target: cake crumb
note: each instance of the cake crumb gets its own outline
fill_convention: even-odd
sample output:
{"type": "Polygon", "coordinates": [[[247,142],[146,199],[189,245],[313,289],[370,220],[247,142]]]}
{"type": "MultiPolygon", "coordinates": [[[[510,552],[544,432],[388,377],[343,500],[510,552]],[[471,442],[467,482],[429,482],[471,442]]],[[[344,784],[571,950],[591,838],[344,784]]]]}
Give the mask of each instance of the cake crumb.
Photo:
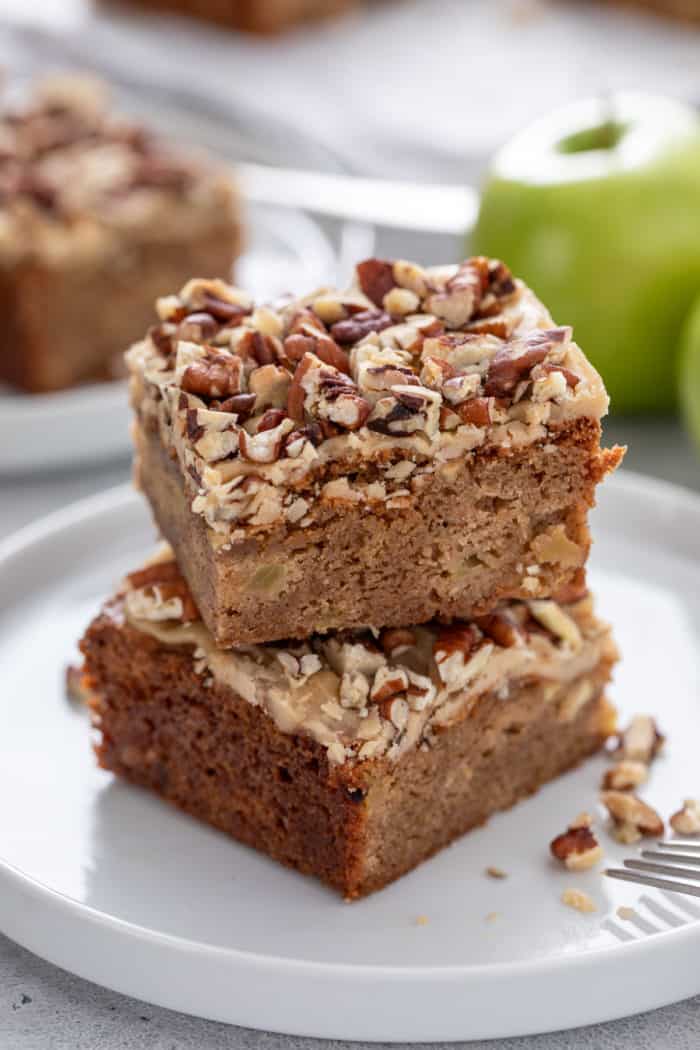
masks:
{"type": "Polygon", "coordinates": [[[420,926],[424,926],[428,925],[429,921],[428,917],[425,915],[418,915],[415,920],[415,925],[420,926]]]}
{"type": "Polygon", "coordinates": [[[597,907],[595,903],[589,895],[582,891],[574,888],[569,888],[562,893],[561,900],[563,904],[580,912],[585,913],[591,913],[597,911],[597,907]]]}
{"type": "Polygon", "coordinates": [[[621,906],[617,909],[616,913],[619,918],[625,920],[631,920],[635,918],[637,914],[634,908],[627,906],[621,906]]]}
{"type": "Polygon", "coordinates": [[[504,879],[508,877],[508,873],[502,869],[496,866],[488,866],[485,870],[485,874],[489,877],[496,879],[504,879]]]}
{"type": "Polygon", "coordinates": [[[87,695],[82,682],[83,675],[83,671],[82,667],[75,665],[67,665],[65,671],[65,693],[68,700],[72,703],[78,705],[83,705],[87,699],[87,695]]]}

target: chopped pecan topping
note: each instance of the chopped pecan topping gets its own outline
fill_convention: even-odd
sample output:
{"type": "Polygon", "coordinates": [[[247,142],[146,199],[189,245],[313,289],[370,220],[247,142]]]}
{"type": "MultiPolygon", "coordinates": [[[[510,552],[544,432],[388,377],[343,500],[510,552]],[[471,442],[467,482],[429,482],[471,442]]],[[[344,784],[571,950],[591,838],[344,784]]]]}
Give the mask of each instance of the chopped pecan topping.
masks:
{"type": "Polygon", "coordinates": [[[520,339],[512,340],[496,353],[490,364],[484,387],[485,394],[500,397],[506,397],[513,394],[518,384],[529,376],[534,366],[542,363],[553,345],[565,345],[571,339],[571,330],[568,326],[548,330],[538,330],[520,339]]]}
{"type": "Polygon", "coordinates": [[[285,416],[275,426],[258,431],[255,435],[250,435],[243,429],[239,429],[238,436],[240,454],[250,462],[265,464],[275,462],[280,456],[286,435],[293,429],[293,421],[285,416]]]}
{"type": "Polygon", "coordinates": [[[286,417],[286,412],[280,409],[268,409],[259,420],[257,426],[257,433],[273,429],[279,425],[286,417]]]}
{"type": "Polygon", "coordinates": [[[165,322],[158,325],[152,326],[148,331],[148,336],[152,342],[156,347],[164,356],[169,357],[175,350],[175,330],[172,324],[165,322]]]}
{"type": "Polygon", "coordinates": [[[568,387],[575,388],[581,380],[580,376],[561,365],[546,363],[541,363],[540,370],[545,374],[560,373],[564,378],[568,387]]]}
{"type": "Polygon", "coordinates": [[[602,788],[620,791],[632,791],[646,781],[648,774],[648,767],[642,762],[626,759],[617,763],[610,769],[605,772],[602,781],[602,788]]]}
{"type": "Polygon", "coordinates": [[[381,398],[376,402],[367,424],[368,428],[375,432],[388,435],[409,434],[421,429],[428,433],[434,433],[439,426],[440,396],[434,391],[419,386],[407,385],[393,385],[392,396],[381,398]]]}
{"type": "Polygon", "coordinates": [[[629,725],[621,734],[618,743],[617,753],[625,759],[641,762],[648,765],[659,753],[665,742],[665,737],[659,730],[655,720],[649,715],[637,715],[631,721],[629,725]]]}
{"type": "Polygon", "coordinates": [[[177,338],[185,341],[206,342],[214,336],[219,328],[219,324],[211,314],[201,311],[191,313],[185,316],[180,322],[177,329],[177,338]]]}
{"type": "Polygon", "coordinates": [[[393,289],[396,283],[393,270],[393,263],[386,261],[372,258],[359,263],[356,268],[359,285],[366,296],[378,307],[382,308],[384,296],[393,289]]]}
{"type": "Polygon", "coordinates": [[[317,315],[309,310],[303,310],[296,315],[290,327],[289,333],[284,341],[284,349],[290,361],[300,361],[306,352],[314,354],[325,363],[347,374],[350,373],[349,357],[328,333],[317,315]]]}
{"type": "Polygon", "coordinates": [[[433,293],[426,298],[425,305],[428,310],[444,321],[448,328],[456,329],[464,326],[470,319],[481,301],[487,277],[488,260],[478,257],[461,264],[457,272],[447,283],[444,290],[433,293]]]}
{"type": "Polygon", "coordinates": [[[481,631],[499,645],[507,648],[524,644],[527,640],[527,632],[508,611],[498,610],[490,614],[476,618],[475,622],[481,631]]]}
{"type": "Polygon", "coordinates": [[[350,377],[331,366],[325,364],[313,354],[307,353],[303,357],[296,370],[287,401],[287,411],[292,418],[302,423],[306,413],[317,420],[327,438],[339,432],[334,427],[340,427],[347,430],[356,430],[364,424],[371,410],[371,406],[361,395],[350,377]]]}
{"type": "Polygon", "coordinates": [[[455,623],[451,625],[439,625],[433,647],[433,652],[436,663],[441,663],[455,653],[460,653],[465,660],[470,656],[476,645],[479,637],[474,625],[470,624],[455,623]]]}
{"type": "Polygon", "coordinates": [[[157,592],[160,599],[164,602],[177,598],[182,602],[182,621],[187,622],[199,620],[199,613],[188,587],[175,561],[158,562],[129,574],[126,578],[132,590],[144,590],[148,592],[157,592]]]}
{"type": "Polygon", "coordinates": [[[379,709],[382,717],[393,724],[396,729],[400,732],[405,729],[408,721],[410,709],[407,700],[400,696],[391,696],[378,702],[379,709]]]}
{"type": "Polygon", "coordinates": [[[662,819],[654,809],[635,795],[627,792],[612,790],[606,790],[601,793],[601,801],[606,807],[614,823],[614,833],[617,840],[629,844],[633,843],[644,837],[659,836],[663,834],[664,826],[662,819]]]}
{"type": "Polygon", "coordinates": [[[228,354],[211,352],[208,356],[187,366],[182,376],[181,386],[183,390],[206,399],[224,399],[240,393],[241,387],[242,363],[239,357],[228,354]]]}
{"type": "Polygon", "coordinates": [[[454,410],[458,415],[462,423],[468,424],[479,427],[489,426],[491,419],[491,398],[485,397],[475,397],[454,406],[454,410]]]}
{"type": "Polygon", "coordinates": [[[670,818],[670,824],[672,828],[677,834],[685,836],[695,836],[700,834],[700,800],[691,798],[686,798],[681,809],[673,814],[670,818]]]}
{"type": "Polygon", "coordinates": [[[383,310],[357,312],[353,317],[334,323],[330,330],[331,336],[339,343],[345,345],[357,343],[371,333],[380,332],[389,327],[393,324],[391,316],[383,310]]]}
{"type": "Polygon", "coordinates": [[[381,632],[380,639],[380,643],[384,651],[389,658],[394,658],[400,655],[415,646],[417,639],[415,633],[409,629],[405,628],[386,628],[381,632]]]}
{"type": "Polygon", "coordinates": [[[289,372],[283,367],[273,364],[266,364],[252,371],[249,377],[248,382],[250,392],[256,396],[256,408],[260,410],[267,407],[280,408],[286,405],[292,378],[289,372]]]}
{"type": "Polygon", "coordinates": [[[238,394],[221,401],[215,400],[210,403],[210,407],[215,410],[234,414],[238,417],[238,421],[241,422],[248,418],[253,412],[256,406],[256,394],[246,393],[248,394],[238,394]]]}
{"type": "Polygon", "coordinates": [[[512,332],[514,324],[512,320],[501,315],[496,315],[492,317],[482,317],[472,321],[468,324],[467,329],[470,333],[486,335],[487,334],[492,335],[504,340],[509,338],[512,332]]]}
{"type": "Polygon", "coordinates": [[[603,852],[597,839],[591,828],[589,817],[589,822],[580,821],[570,825],[565,832],[554,838],[550,844],[550,850],[553,856],[562,862],[570,870],[585,870],[600,862],[603,857],[603,852]]]}
{"type": "Polygon", "coordinates": [[[406,671],[399,667],[381,666],[376,672],[370,692],[370,700],[378,703],[407,690],[409,684],[406,671]]]}
{"type": "Polygon", "coordinates": [[[251,312],[250,308],[237,303],[228,302],[222,299],[210,292],[205,291],[202,296],[202,305],[208,313],[218,321],[229,325],[236,321],[240,320],[251,312]]]}
{"type": "Polygon", "coordinates": [[[236,352],[239,356],[253,361],[258,365],[274,364],[277,360],[277,343],[274,337],[249,329],[241,337],[236,344],[236,352]]]}

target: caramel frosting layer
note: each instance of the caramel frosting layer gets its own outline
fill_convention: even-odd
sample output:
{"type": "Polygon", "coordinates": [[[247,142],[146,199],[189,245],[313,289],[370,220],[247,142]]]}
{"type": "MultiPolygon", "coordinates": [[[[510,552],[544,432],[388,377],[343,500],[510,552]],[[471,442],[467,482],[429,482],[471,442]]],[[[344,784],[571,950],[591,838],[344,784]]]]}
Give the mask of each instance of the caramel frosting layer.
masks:
{"type": "Polygon", "coordinates": [[[130,625],[167,646],[188,648],[196,671],[207,684],[216,680],[268,715],[282,732],[309,736],[325,748],[332,765],[384,757],[394,760],[413,747],[429,747],[434,734],[466,717],[482,696],[495,695],[504,704],[523,684],[542,683],[563,720],[570,718],[601,688],[589,675],[602,663],[615,661],[617,654],[608,627],[595,618],[590,596],[564,606],[551,601],[508,602],[488,616],[447,626],[432,624],[417,627],[314,635],[304,642],[273,643],[220,651],[198,615],[185,584],[167,548],[145,568],[127,578],[121,592],[123,614],[130,625]]]}
{"type": "Polygon", "coordinates": [[[20,259],[37,258],[47,265],[92,259],[135,237],[172,242],[203,228],[215,228],[230,219],[235,193],[230,177],[206,160],[170,149],[142,127],[110,114],[106,87],[90,77],[60,76],[38,83],[34,95],[22,110],[6,110],[0,118],[0,263],[14,264],[20,259]]]}
{"type": "Polygon", "coordinates": [[[569,422],[584,419],[600,420],[609,402],[600,377],[572,339],[572,328],[555,325],[544,306],[501,262],[477,256],[457,265],[426,268],[404,261],[366,260],[357,266],[353,284],[346,290],[325,288],[299,299],[257,308],[249,295],[220,281],[193,279],[177,294],[158,301],[159,324],[126,355],[132,377],[132,400],[143,428],[158,429],[165,447],[175,449],[192,507],[216,531],[227,535],[238,528],[267,529],[280,523],[309,525],[316,504],[361,502],[373,509],[402,507],[434,471],[455,469],[474,449],[508,449],[553,440],[569,422]]]}

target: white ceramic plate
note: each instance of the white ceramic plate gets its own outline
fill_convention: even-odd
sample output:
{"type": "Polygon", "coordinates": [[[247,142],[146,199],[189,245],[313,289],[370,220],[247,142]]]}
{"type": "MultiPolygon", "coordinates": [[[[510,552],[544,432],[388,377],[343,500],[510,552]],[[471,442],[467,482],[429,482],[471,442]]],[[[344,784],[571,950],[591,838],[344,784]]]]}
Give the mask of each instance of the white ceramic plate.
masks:
{"type": "MultiPolygon", "coordinates": [[[[91,385],[52,394],[34,395],[20,394],[0,385],[0,473],[44,470],[101,461],[126,453],[130,447],[128,426],[130,415],[125,381],[91,385]]],[[[290,291],[300,293],[327,282],[336,265],[333,248],[317,224],[308,216],[290,210],[249,207],[246,224],[248,247],[236,266],[236,281],[262,301],[290,291]]]]}
{"type": "MultiPolygon", "coordinates": [[[[245,1026],[322,1037],[407,1041],[499,1037],[581,1025],[645,1010],[700,992],[700,907],[690,899],[610,881],[593,872],[569,874],[548,859],[548,842],[578,811],[594,808],[604,759],[595,759],[464,839],[391,887],[350,906],[312,880],[296,875],[95,768],[86,716],[63,697],[63,672],[83,627],[121,574],[137,565],[154,538],[146,509],[132,492],[119,488],[61,512],[5,542],[0,558],[0,929],[27,948],[81,976],[159,1005],[245,1026]],[[582,915],[561,905],[560,894],[569,885],[585,889],[598,903],[596,915],[582,915]],[[500,882],[483,876],[485,865],[499,865],[510,874],[500,882]],[[636,921],[618,919],[615,909],[624,904],[636,908],[636,921]]],[[[596,542],[592,575],[602,612],[613,621],[624,656],[612,693],[623,712],[653,711],[668,735],[667,754],[656,762],[645,795],[667,816],[687,794],[698,794],[698,634],[700,627],[700,500],[687,492],[624,473],[604,486],[594,523],[596,542]]],[[[608,860],[620,860],[625,852],[603,833],[608,860]]]]}

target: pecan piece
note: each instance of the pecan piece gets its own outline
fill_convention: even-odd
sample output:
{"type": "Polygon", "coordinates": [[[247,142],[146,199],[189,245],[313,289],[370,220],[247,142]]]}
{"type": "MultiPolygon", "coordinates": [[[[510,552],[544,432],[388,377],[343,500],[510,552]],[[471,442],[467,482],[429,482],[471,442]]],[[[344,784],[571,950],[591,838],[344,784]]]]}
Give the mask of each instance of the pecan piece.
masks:
{"type": "Polygon", "coordinates": [[[233,322],[237,322],[252,312],[252,308],[230,302],[225,301],[209,291],[202,292],[202,304],[205,310],[217,320],[230,326],[233,322]]]}
{"type": "Polygon", "coordinates": [[[221,353],[212,353],[207,357],[189,364],[182,375],[180,386],[183,390],[206,399],[224,399],[240,393],[241,386],[242,362],[238,357],[221,353]]]}
{"type": "Polygon", "coordinates": [[[425,302],[426,309],[445,322],[446,326],[453,329],[461,328],[469,321],[481,301],[487,277],[487,261],[482,257],[476,257],[461,264],[456,274],[447,282],[443,291],[435,292],[428,296],[425,302]]]}
{"type": "Polygon", "coordinates": [[[601,793],[601,801],[606,807],[614,823],[614,836],[620,842],[631,844],[643,837],[660,836],[664,831],[664,822],[653,808],[631,793],[613,790],[606,790],[601,793]]]}
{"type": "Polygon", "coordinates": [[[379,332],[391,326],[393,322],[389,314],[382,310],[365,310],[332,325],[330,332],[331,336],[339,343],[343,345],[355,344],[372,332],[379,332]]]}
{"type": "Polygon", "coordinates": [[[238,431],[239,450],[241,455],[250,462],[265,464],[274,463],[280,456],[286,435],[292,430],[293,422],[285,416],[276,426],[260,430],[254,435],[249,435],[243,428],[238,431]]]}
{"type": "Polygon", "coordinates": [[[380,639],[381,647],[389,658],[394,658],[415,646],[417,639],[415,633],[409,629],[405,628],[386,628],[381,632],[380,639]]]}
{"type": "Polygon", "coordinates": [[[601,861],[603,857],[603,851],[591,827],[591,818],[586,814],[570,825],[565,832],[554,838],[550,844],[550,850],[553,856],[560,861],[570,870],[578,871],[588,869],[601,861]]]}
{"type": "Polygon", "coordinates": [[[490,403],[491,399],[487,397],[475,397],[453,406],[453,410],[458,414],[462,423],[468,424],[479,427],[484,427],[490,425],[491,421],[491,407],[490,403]]]}
{"type": "Polygon", "coordinates": [[[298,422],[304,422],[305,415],[304,408],[306,395],[302,383],[305,375],[313,367],[314,361],[314,357],[310,353],[305,353],[295,371],[292,383],[288,391],[287,406],[288,415],[294,420],[298,422]]]}
{"type": "Polygon", "coordinates": [[[384,296],[396,286],[393,263],[375,258],[370,258],[359,263],[356,267],[356,273],[360,287],[365,295],[378,307],[382,307],[384,296]]]}
{"type": "Polygon", "coordinates": [[[177,339],[200,343],[209,341],[219,329],[219,325],[212,315],[203,311],[189,313],[180,321],[177,331],[177,339]]]}
{"type": "Polygon", "coordinates": [[[470,333],[484,335],[489,334],[505,340],[509,338],[512,333],[514,322],[509,318],[503,315],[498,314],[491,317],[482,317],[472,321],[468,325],[466,330],[470,333]]]}
{"type": "Polygon", "coordinates": [[[484,385],[485,394],[501,397],[512,395],[519,383],[528,377],[534,366],[542,363],[553,346],[567,343],[571,337],[571,327],[565,326],[549,330],[537,330],[520,339],[513,340],[497,352],[491,361],[484,385]]]}
{"type": "Polygon", "coordinates": [[[273,429],[279,425],[286,417],[286,412],[281,409],[271,408],[266,411],[259,420],[257,426],[257,433],[273,429]]]}
{"type": "Polygon", "coordinates": [[[691,798],[686,798],[681,809],[673,814],[670,818],[670,825],[677,834],[687,836],[694,836],[700,834],[700,800],[691,798]]]}
{"type": "Polygon", "coordinates": [[[148,331],[148,336],[153,344],[160,353],[167,357],[174,353],[175,349],[175,330],[172,324],[164,322],[160,324],[152,326],[148,331]]]}
{"type": "Polygon", "coordinates": [[[505,610],[498,610],[492,613],[476,618],[475,621],[480,630],[500,646],[507,648],[524,644],[527,640],[527,633],[524,628],[520,626],[511,614],[505,610]]]}
{"type": "Polygon", "coordinates": [[[646,781],[648,773],[648,768],[643,762],[625,759],[617,763],[610,769],[605,772],[602,781],[602,788],[619,791],[632,791],[646,781]]]}
{"type": "Polygon", "coordinates": [[[286,405],[288,393],[292,378],[287,369],[275,364],[267,364],[253,370],[250,374],[248,380],[249,391],[257,397],[257,408],[262,409],[267,407],[280,408],[286,405]]]}
{"type": "Polygon", "coordinates": [[[401,668],[383,665],[376,670],[370,693],[370,699],[374,702],[381,702],[400,693],[405,693],[409,684],[406,671],[401,668]]]}
{"type": "Polygon", "coordinates": [[[393,724],[396,729],[400,732],[405,729],[408,722],[410,708],[407,700],[400,696],[392,696],[378,702],[379,711],[382,717],[393,724]]]}
{"type": "Polygon", "coordinates": [[[188,586],[174,560],[155,563],[127,575],[126,579],[134,591],[142,590],[149,594],[155,595],[156,591],[161,601],[166,602],[175,598],[180,599],[182,610],[181,618],[184,623],[199,619],[199,613],[188,586]]]}
{"type": "Polygon", "coordinates": [[[540,367],[541,372],[545,374],[559,373],[562,374],[568,387],[575,388],[582,378],[572,371],[561,365],[550,363],[543,363],[540,367]]]}
{"type": "Polygon", "coordinates": [[[631,721],[628,727],[621,733],[618,744],[617,752],[622,758],[640,762],[648,765],[659,753],[665,742],[665,737],[659,730],[655,721],[650,715],[637,715],[631,721]]]}
{"type": "Polygon", "coordinates": [[[473,624],[454,623],[450,625],[440,625],[433,645],[433,652],[436,663],[442,662],[457,652],[461,653],[465,660],[470,656],[478,641],[478,635],[473,624]]]}
{"type": "Polygon", "coordinates": [[[348,356],[329,334],[324,324],[314,311],[304,308],[296,313],[291,322],[288,334],[284,342],[284,349],[290,361],[295,362],[300,360],[306,352],[313,353],[327,364],[350,375],[350,365],[348,356]]]}
{"type": "Polygon", "coordinates": [[[256,395],[251,393],[238,394],[221,401],[214,400],[210,404],[211,408],[217,411],[236,414],[239,422],[245,421],[253,412],[256,405],[256,395]]]}

